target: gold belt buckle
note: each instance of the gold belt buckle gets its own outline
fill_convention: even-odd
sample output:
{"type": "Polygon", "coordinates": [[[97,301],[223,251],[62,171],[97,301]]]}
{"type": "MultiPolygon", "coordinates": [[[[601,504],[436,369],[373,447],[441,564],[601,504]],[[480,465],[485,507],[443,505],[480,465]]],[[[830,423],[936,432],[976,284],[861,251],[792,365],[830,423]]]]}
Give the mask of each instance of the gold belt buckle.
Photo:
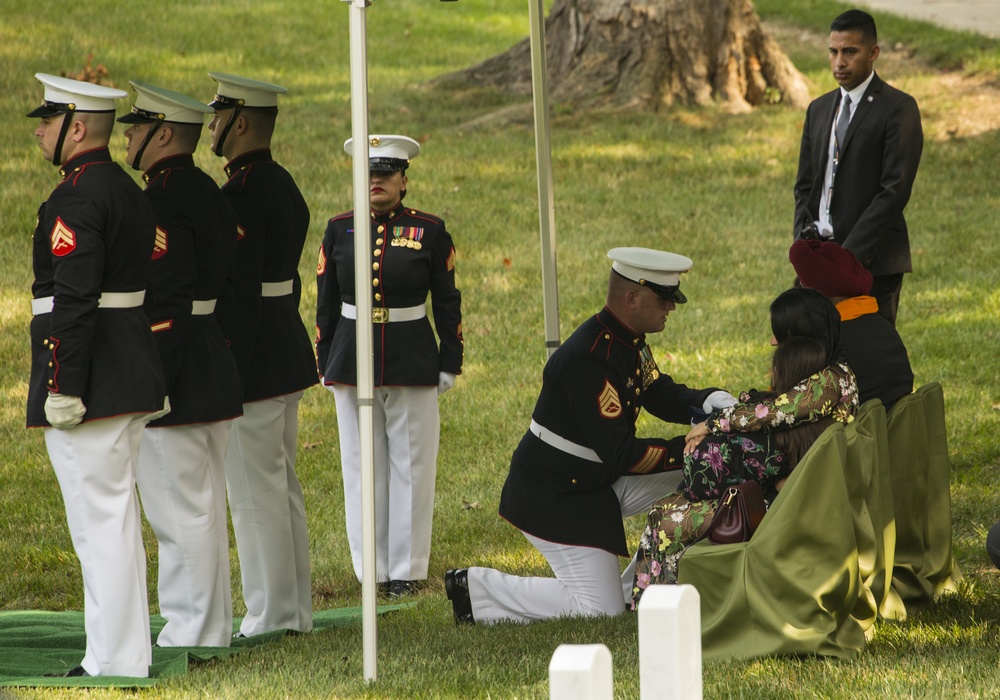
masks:
{"type": "Polygon", "coordinates": [[[385,324],[389,322],[389,309],[382,307],[373,307],[372,312],[372,322],[376,324],[385,324]]]}

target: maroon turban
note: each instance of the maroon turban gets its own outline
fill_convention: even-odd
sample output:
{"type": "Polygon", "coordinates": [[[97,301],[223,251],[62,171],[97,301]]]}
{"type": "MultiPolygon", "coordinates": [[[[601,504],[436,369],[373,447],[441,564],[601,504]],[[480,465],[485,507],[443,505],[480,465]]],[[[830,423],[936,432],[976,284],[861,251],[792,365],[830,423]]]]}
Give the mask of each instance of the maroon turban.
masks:
{"type": "Polygon", "coordinates": [[[868,295],[871,290],[873,279],[871,274],[852,253],[835,242],[815,240],[797,240],[792,245],[789,252],[789,259],[793,266],[802,286],[814,289],[830,298],[868,295]]]}

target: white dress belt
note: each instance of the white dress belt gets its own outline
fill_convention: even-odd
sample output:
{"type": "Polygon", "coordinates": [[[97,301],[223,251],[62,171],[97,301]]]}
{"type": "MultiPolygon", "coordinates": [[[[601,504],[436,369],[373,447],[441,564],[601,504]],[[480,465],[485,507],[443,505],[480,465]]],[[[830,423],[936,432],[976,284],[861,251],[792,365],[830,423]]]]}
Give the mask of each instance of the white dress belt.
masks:
{"type": "MultiPolygon", "coordinates": [[[[417,306],[388,308],[382,307],[372,307],[372,322],[378,324],[413,321],[426,317],[426,306],[422,304],[417,306]]],[[[341,314],[344,318],[356,320],[357,314],[357,308],[354,304],[342,303],[341,314]]]]}
{"type": "Polygon", "coordinates": [[[281,297],[293,294],[293,280],[289,279],[281,282],[264,282],[261,286],[261,297],[281,297]]]}
{"type": "MultiPolygon", "coordinates": [[[[144,301],[145,289],[134,292],[108,292],[102,293],[99,299],[99,308],[116,308],[121,309],[138,307],[142,305],[144,301]]],[[[53,310],[53,296],[32,299],[31,307],[33,315],[49,313],[53,310]]]]}
{"type": "Polygon", "coordinates": [[[602,461],[594,450],[573,442],[562,437],[545,428],[532,419],[530,424],[529,431],[545,443],[559,450],[582,459],[594,462],[601,463],[602,461]]]}
{"type": "Polygon", "coordinates": [[[217,301],[216,299],[208,299],[206,300],[194,300],[192,303],[192,315],[198,316],[207,315],[214,313],[217,301]]]}

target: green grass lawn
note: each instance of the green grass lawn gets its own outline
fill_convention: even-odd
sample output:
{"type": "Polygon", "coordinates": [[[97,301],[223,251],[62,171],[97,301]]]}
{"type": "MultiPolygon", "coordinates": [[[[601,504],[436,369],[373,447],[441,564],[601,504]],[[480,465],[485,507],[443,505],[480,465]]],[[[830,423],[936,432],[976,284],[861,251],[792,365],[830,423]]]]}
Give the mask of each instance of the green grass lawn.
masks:
{"type": "MultiPolygon", "coordinates": [[[[527,426],[544,362],[534,147],[531,122],[479,120],[525,99],[475,87],[448,93],[425,82],[503,51],[529,33],[526,3],[484,1],[376,0],[368,12],[371,131],[420,137],[424,149],[410,170],[409,204],[445,217],[459,251],[458,281],[463,293],[467,364],[456,389],[441,398],[442,432],[430,580],[412,608],[379,619],[378,681],[363,682],[361,628],[300,636],[230,659],[195,666],[188,675],[142,692],[146,697],[303,698],[546,698],[548,661],[559,643],[605,643],[614,655],[616,698],[638,698],[636,617],[455,629],[440,578],[446,568],[483,564],[523,574],[548,575],[547,565],[516,530],[499,519],[495,511],[511,453],[527,426]]],[[[0,256],[0,484],[0,609],[82,609],[82,581],[40,431],[25,431],[23,417],[29,362],[30,238],[37,208],[57,182],[56,169],[42,159],[31,134],[37,123],[23,117],[42,97],[34,72],[80,71],[90,54],[120,88],[134,77],[209,100],[215,92],[210,69],[246,75],[287,85],[274,144],[275,155],[296,177],[314,215],[302,263],[304,322],[313,328],[315,255],[328,217],[352,207],[350,163],[341,146],[350,135],[349,7],[341,2],[181,0],[156,4],[3,0],[0,16],[0,256]]],[[[995,357],[1000,339],[1000,242],[996,220],[1000,205],[1000,43],[878,15],[884,52],[876,66],[883,78],[917,96],[924,117],[925,151],[908,212],[915,270],[904,282],[898,325],[919,383],[941,380],[947,403],[956,555],[967,580],[962,592],[898,624],[881,624],[869,646],[851,660],[779,659],[705,664],[705,697],[1000,698],[999,577],[984,553],[985,530],[1000,517],[1000,374],[995,357]]],[[[792,191],[803,112],[780,105],[737,116],[709,108],[587,113],[556,104],[552,129],[562,337],[603,304],[609,247],[638,244],[686,254],[696,263],[683,282],[689,303],[670,316],[666,332],[652,341],[661,370],[692,386],[760,387],[769,365],[767,304],[794,279],[786,254],[791,239],[792,191]]],[[[299,469],[309,516],[315,607],[361,605],[344,531],[336,416],[331,395],[313,388],[302,403],[299,469]]],[[[825,0],[758,0],[758,8],[817,95],[835,87],[825,62],[825,27],[846,5],[825,0]]],[[[2,690],[15,698],[134,698],[126,691],[2,690]]],[[[223,161],[208,153],[206,138],[196,160],[221,182],[223,161]]],[[[645,418],[641,434],[673,435],[683,430],[645,418]]],[[[152,607],[155,612],[155,542],[147,530],[152,607]]],[[[242,601],[233,542],[234,601],[242,601]]],[[[123,162],[124,140],[118,131],[112,151],[123,162]]],[[[628,523],[634,542],[642,522],[628,523]]]]}

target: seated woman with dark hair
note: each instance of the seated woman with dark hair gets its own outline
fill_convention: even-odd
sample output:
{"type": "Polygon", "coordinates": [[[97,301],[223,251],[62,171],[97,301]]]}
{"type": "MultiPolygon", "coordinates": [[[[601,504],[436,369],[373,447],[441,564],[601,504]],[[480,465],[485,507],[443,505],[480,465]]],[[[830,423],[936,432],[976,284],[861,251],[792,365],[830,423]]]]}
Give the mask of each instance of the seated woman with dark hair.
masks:
{"type": "Polygon", "coordinates": [[[727,487],[751,480],[759,484],[768,504],[777,496],[777,490],[815,440],[832,421],[851,422],[858,409],[858,392],[852,371],[839,361],[839,318],[830,300],[813,290],[795,289],[780,295],[771,308],[772,329],[776,338],[781,337],[772,360],[772,391],[742,393],[738,404],[713,414],[704,422],[694,427],[686,438],[684,479],[678,492],[665,498],[650,511],[637,554],[631,608],[635,607],[645,588],[654,583],[676,583],[678,561],[686,548],[709,526],[718,499],[727,487]],[[807,309],[806,319],[783,314],[789,297],[796,302],[793,306],[807,309]],[[790,335],[788,326],[794,324],[802,336],[790,335]]]}
{"type": "MultiPolygon", "coordinates": [[[[820,415],[816,420],[797,422],[788,428],[749,433],[731,432],[711,436],[698,443],[689,439],[685,449],[684,479],[680,490],[689,500],[698,501],[718,498],[728,486],[752,480],[760,485],[766,501],[770,503],[776,495],[778,482],[786,478],[817,437],[835,419],[829,415],[820,415]]],[[[798,396],[803,401],[812,401],[807,392],[821,382],[820,375],[828,366],[826,348],[816,339],[792,336],[777,346],[772,359],[772,390],[768,392],[749,391],[740,395],[741,405],[759,407],[773,404],[783,415],[794,416],[789,396],[798,396]]]]}
{"type": "MultiPolygon", "coordinates": [[[[781,293],[771,305],[772,344],[781,345],[795,337],[817,341],[825,353],[815,370],[794,376],[802,364],[787,356],[788,363],[780,363],[777,349],[772,367],[774,392],[743,392],[739,403],[710,415],[706,421],[693,427],[685,439],[685,479],[680,490],[688,499],[696,501],[718,498],[726,487],[752,478],[760,484],[766,501],[770,502],[776,494],[775,483],[787,476],[804,451],[795,435],[781,435],[786,429],[828,418],[844,423],[851,422],[859,407],[858,390],[853,371],[842,361],[839,339],[840,319],[835,307],[825,296],[813,290],[798,288],[781,293]]],[[[806,450],[819,433],[807,442],[806,450]]]]}

